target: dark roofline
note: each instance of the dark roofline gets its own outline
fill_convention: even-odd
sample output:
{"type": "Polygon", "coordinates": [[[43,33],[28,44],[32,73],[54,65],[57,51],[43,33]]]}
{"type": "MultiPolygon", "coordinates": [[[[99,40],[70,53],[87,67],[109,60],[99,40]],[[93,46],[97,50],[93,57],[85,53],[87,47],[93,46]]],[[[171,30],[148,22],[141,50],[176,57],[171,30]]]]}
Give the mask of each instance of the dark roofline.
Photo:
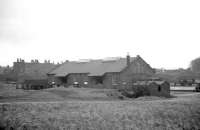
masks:
{"type": "MultiPolygon", "coordinates": [[[[67,76],[69,74],[83,74],[82,72],[90,74],[92,72],[77,71],[73,71],[76,73],[69,73],[66,71],[67,72],[58,71],[57,73],[56,69],[60,70],[59,69],[59,67],[63,66],[64,68],[65,66],[65,65],[70,63],[70,62],[67,62],[63,64],[62,64],[58,66],[57,66],[49,72],[48,71],[48,75],[56,75],[60,76],[58,75],[65,76],[63,75],[67,76]]],[[[91,76],[96,76],[100,75],[98,76],[103,76],[107,73],[118,73],[122,72],[128,68],[127,63],[124,67],[124,64],[122,67],[112,71],[113,70],[108,71],[110,70],[105,71],[105,70],[101,72],[102,71],[100,70],[99,70],[100,72],[96,73],[96,75],[95,74],[91,74],[91,76]]],[[[151,66],[139,56],[135,57],[131,57],[131,60],[130,64],[132,64],[137,61],[140,60],[140,61],[145,63],[147,66],[153,70],[151,66]]],[[[104,64],[104,61],[102,60],[97,59],[99,60],[91,60],[88,62],[87,63],[90,63],[96,61],[100,61],[101,63],[103,62],[104,64]]],[[[71,63],[83,64],[85,64],[85,63],[81,63],[73,61],[72,60],[71,63]]],[[[117,61],[122,60],[120,59],[127,60],[127,58],[126,58],[121,58],[117,60],[116,61],[117,61]]],[[[112,61],[112,62],[116,62],[114,61],[112,61]]],[[[110,61],[105,61],[108,62],[110,61]]],[[[62,71],[62,68],[61,69],[62,71]]]]}

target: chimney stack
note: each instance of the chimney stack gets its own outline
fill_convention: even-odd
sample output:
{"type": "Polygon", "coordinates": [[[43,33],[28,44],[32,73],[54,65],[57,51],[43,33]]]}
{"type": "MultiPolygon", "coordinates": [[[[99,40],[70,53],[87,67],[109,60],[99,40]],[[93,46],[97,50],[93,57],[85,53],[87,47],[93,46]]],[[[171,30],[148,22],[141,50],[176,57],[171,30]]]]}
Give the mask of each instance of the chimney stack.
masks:
{"type": "Polygon", "coordinates": [[[128,52],[127,54],[126,60],[127,62],[127,66],[131,65],[130,64],[130,56],[128,52]]]}
{"type": "Polygon", "coordinates": [[[137,55],[137,58],[141,58],[140,55],[137,55]]]}

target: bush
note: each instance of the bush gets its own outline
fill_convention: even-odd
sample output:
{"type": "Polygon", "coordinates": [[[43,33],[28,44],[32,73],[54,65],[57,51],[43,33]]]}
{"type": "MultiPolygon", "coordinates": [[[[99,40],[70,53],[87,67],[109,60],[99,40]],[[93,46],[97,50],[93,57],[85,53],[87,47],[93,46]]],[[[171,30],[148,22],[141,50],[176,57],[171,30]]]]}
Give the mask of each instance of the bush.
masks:
{"type": "Polygon", "coordinates": [[[134,85],[133,90],[135,93],[135,97],[138,98],[136,97],[146,96],[150,96],[150,93],[147,86],[135,86],[134,85]]]}
{"type": "Polygon", "coordinates": [[[135,98],[135,94],[136,95],[132,89],[131,91],[127,89],[125,90],[126,89],[122,90],[121,89],[121,94],[126,97],[131,98],[135,98]]]}
{"type": "Polygon", "coordinates": [[[132,88],[120,90],[122,94],[123,95],[129,98],[137,98],[143,96],[150,96],[150,93],[147,86],[143,86],[139,85],[141,86],[133,86],[132,88]]]}

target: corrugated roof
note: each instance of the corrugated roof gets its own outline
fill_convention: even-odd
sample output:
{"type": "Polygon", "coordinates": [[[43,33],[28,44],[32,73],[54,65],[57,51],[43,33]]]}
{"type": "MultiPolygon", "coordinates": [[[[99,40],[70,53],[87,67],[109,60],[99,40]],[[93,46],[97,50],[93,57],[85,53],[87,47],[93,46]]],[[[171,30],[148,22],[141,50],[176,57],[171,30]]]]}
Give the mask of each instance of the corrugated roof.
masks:
{"type": "MultiPolygon", "coordinates": [[[[84,63],[76,62],[67,62],[57,68],[49,73],[49,74],[53,74],[60,77],[65,76],[72,73],[88,73],[90,77],[91,76],[101,76],[105,74],[105,73],[112,72],[119,72],[123,70],[126,66],[127,62],[126,63],[126,58],[120,58],[120,59],[108,61],[98,60],[92,60],[89,62],[82,62],[84,63]]],[[[131,62],[134,61],[135,58],[133,56],[131,59],[131,62]]]]}

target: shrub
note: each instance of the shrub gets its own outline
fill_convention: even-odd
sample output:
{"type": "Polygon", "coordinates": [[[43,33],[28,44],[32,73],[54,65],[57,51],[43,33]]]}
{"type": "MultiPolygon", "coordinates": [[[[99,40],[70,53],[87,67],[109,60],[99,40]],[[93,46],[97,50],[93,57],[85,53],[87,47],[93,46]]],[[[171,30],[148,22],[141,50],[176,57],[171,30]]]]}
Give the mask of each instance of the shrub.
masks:
{"type": "Polygon", "coordinates": [[[148,86],[135,86],[134,85],[133,90],[135,93],[135,97],[138,98],[136,97],[146,96],[150,96],[150,93],[148,89],[148,86]]]}
{"type": "Polygon", "coordinates": [[[150,93],[147,86],[143,85],[144,86],[140,85],[136,85],[138,86],[133,86],[133,87],[120,90],[122,94],[123,95],[129,98],[137,98],[143,96],[149,96],[150,94],[150,93]]]}
{"type": "Polygon", "coordinates": [[[135,98],[135,94],[136,95],[134,91],[133,90],[123,89],[125,90],[121,90],[121,94],[126,97],[131,98],[135,98]]]}

